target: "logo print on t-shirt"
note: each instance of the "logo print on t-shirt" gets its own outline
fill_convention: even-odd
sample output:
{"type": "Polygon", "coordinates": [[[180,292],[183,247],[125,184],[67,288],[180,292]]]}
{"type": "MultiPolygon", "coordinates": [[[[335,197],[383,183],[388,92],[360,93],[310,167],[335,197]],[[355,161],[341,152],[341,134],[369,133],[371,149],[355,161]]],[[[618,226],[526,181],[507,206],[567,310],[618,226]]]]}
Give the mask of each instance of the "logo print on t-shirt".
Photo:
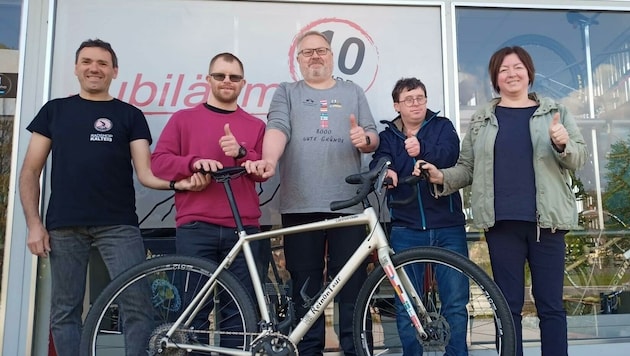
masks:
{"type": "Polygon", "coordinates": [[[106,132],[112,129],[113,125],[113,124],[110,119],[104,118],[100,118],[95,121],[94,126],[95,129],[100,132],[106,132]]]}
{"type": "Polygon", "coordinates": [[[320,100],[320,127],[323,128],[328,128],[328,105],[327,100],[323,99],[325,100],[320,100]]]}

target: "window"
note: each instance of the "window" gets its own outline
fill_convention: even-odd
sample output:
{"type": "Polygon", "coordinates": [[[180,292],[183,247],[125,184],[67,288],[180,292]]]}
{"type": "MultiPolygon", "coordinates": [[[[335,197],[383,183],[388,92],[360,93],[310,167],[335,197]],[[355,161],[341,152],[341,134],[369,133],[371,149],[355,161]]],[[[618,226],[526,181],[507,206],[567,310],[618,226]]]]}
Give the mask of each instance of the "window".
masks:
{"type": "MultiPolygon", "coordinates": [[[[628,293],[617,294],[630,279],[627,269],[630,264],[630,236],[628,229],[630,222],[630,186],[627,182],[630,176],[630,41],[630,13],[592,11],[459,8],[457,12],[457,45],[458,49],[461,132],[465,134],[470,115],[494,95],[487,72],[488,60],[494,51],[507,45],[519,45],[526,49],[534,60],[536,74],[532,90],[565,104],[577,120],[588,146],[590,156],[584,168],[575,173],[573,184],[582,229],[570,232],[567,236],[567,256],[565,286],[565,307],[569,316],[569,337],[574,339],[599,337],[610,338],[623,336],[630,328],[615,312],[627,312],[620,302],[628,293]]],[[[525,328],[537,328],[531,297],[526,295],[527,300],[523,324],[525,328]]],[[[537,338],[539,334],[535,333],[529,338],[537,338]]]]}

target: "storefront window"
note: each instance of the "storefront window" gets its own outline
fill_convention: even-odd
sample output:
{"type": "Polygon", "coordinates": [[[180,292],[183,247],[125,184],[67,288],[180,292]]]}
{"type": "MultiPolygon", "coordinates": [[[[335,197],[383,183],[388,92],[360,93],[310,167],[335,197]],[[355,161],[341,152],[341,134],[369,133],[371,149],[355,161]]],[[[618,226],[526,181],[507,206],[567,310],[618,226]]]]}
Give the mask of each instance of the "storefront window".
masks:
{"type": "Polygon", "coordinates": [[[18,66],[18,47],[21,6],[22,0],[5,0],[0,3],[0,118],[0,272],[3,264],[7,215],[8,194],[11,162],[13,125],[16,105],[18,66]]]}
{"type": "MultiPolygon", "coordinates": [[[[566,105],[577,120],[588,147],[589,155],[585,167],[575,173],[573,182],[581,228],[567,234],[566,272],[564,297],[569,319],[569,335],[570,339],[612,338],[625,336],[630,328],[628,318],[622,313],[630,313],[630,292],[626,291],[630,278],[627,269],[630,265],[630,236],[628,228],[630,223],[630,119],[630,13],[606,11],[530,10],[464,8],[457,10],[457,43],[459,70],[459,98],[460,130],[464,135],[471,115],[494,95],[487,72],[488,60],[494,51],[507,45],[521,45],[532,55],[537,70],[533,90],[542,95],[551,97],[566,105]]],[[[537,327],[531,293],[526,293],[526,305],[524,313],[524,329],[537,327]]],[[[524,338],[537,339],[538,333],[524,333],[524,338]]],[[[473,218],[467,208],[468,218],[473,218]]]]}

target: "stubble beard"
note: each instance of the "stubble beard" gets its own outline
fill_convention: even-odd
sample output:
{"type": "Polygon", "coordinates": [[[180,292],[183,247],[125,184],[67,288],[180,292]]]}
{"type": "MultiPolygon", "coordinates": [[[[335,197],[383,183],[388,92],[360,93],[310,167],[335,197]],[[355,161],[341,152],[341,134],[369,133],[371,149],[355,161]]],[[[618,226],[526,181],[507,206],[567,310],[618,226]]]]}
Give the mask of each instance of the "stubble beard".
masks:
{"type": "Polygon", "coordinates": [[[318,68],[309,67],[306,72],[305,79],[315,81],[325,79],[329,77],[327,73],[328,72],[324,66],[322,66],[318,68]]]}
{"type": "Polygon", "coordinates": [[[216,100],[222,103],[227,104],[231,104],[236,102],[240,93],[239,91],[233,90],[229,90],[219,89],[215,91],[213,91],[213,95],[216,100]]]}

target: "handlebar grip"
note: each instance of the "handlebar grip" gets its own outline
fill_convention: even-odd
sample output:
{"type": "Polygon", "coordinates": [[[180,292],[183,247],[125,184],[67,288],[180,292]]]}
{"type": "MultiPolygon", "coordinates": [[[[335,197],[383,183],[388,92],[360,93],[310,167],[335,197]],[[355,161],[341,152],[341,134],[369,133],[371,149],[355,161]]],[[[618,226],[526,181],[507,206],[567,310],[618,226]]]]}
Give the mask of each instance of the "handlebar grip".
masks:
{"type": "Polygon", "coordinates": [[[358,197],[355,197],[348,200],[340,201],[334,201],[330,203],[330,207],[331,211],[335,211],[343,209],[357,204],[362,200],[358,197]]]}
{"type": "Polygon", "coordinates": [[[403,184],[414,185],[424,178],[420,176],[410,175],[400,179],[399,184],[403,184]]]}
{"type": "Polygon", "coordinates": [[[380,181],[377,182],[379,187],[382,185],[386,169],[390,163],[385,157],[381,157],[370,171],[351,175],[346,177],[346,182],[350,184],[362,184],[355,196],[349,199],[340,201],[334,201],[329,204],[332,211],[340,210],[357,204],[363,201],[372,190],[373,192],[375,181],[382,177],[380,181]]]}
{"type": "Polygon", "coordinates": [[[359,191],[354,197],[346,200],[338,201],[334,201],[330,203],[330,207],[331,211],[341,210],[342,209],[353,206],[361,202],[369,193],[372,188],[371,184],[363,184],[359,191]]]}
{"type": "Polygon", "coordinates": [[[417,183],[424,178],[419,176],[410,175],[403,178],[399,181],[399,185],[403,184],[407,184],[411,186],[412,192],[406,199],[402,200],[395,200],[389,201],[389,205],[391,208],[404,206],[414,201],[417,197],[418,190],[417,183]]]}
{"type": "Polygon", "coordinates": [[[352,174],[354,175],[347,176],[345,179],[346,182],[350,184],[359,184],[363,183],[362,174],[352,174]]]}

